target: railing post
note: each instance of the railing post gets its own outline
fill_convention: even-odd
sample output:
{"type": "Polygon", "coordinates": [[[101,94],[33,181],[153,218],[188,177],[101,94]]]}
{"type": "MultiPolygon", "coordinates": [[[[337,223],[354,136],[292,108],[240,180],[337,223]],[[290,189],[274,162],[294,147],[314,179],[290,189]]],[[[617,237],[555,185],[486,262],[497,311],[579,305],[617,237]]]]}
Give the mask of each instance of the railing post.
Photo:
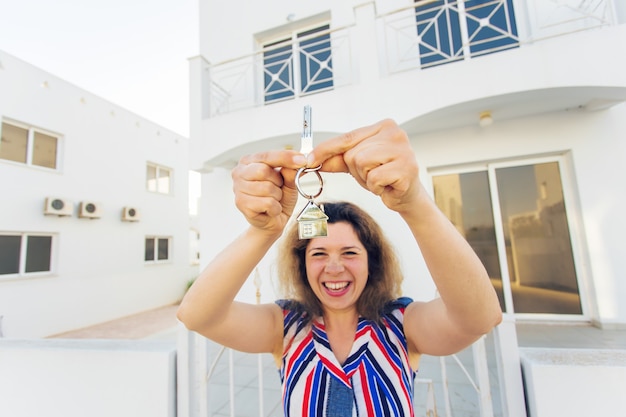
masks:
{"type": "Polygon", "coordinates": [[[179,322],[177,346],[177,413],[179,417],[206,417],[209,415],[208,404],[208,385],[207,381],[208,365],[208,346],[207,339],[193,332],[189,331],[179,322]]]}
{"type": "Polygon", "coordinates": [[[379,68],[378,47],[376,21],[376,12],[375,3],[373,1],[356,6],[354,10],[356,24],[354,30],[355,35],[353,39],[354,51],[357,55],[358,63],[353,69],[359,72],[358,77],[359,84],[367,84],[367,82],[379,79],[379,68]]]}
{"type": "Polygon", "coordinates": [[[211,90],[210,63],[203,56],[196,56],[189,59],[189,81],[190,95],[189,99],[190,111],[190,124],[199,123],[203,120],[210,117],[212,101],[211,90]]]}
{"type": "Polygon", "coordinates": [[[177,416],[190,416],[190,395],[189,388],[190,384],[189,371],[189,333],[181,322],[180,324],[179,322],[177,332],[177,357],[176,361],[177,371],[177,381],[176,385],[177,393],[177,416]]]}
{"type": "Polygon", "coordinates": [[[521,370],[521,366],[517,336],[514,316],[510,314],[504,314],[502,323],[493,330],[498,373],[503,415],[510,417],[527,417],[524,393],[521,370]]]}
{"type": "Polygon", "coordinates": [[[472,345],[472,351],[476,378],[478,385],[479,404],[480,414],[481,417],[493,417],[493,406],[489,378],[489,374],[485,344],[485,338],[482,337],[472,345]]]}
{"type": "Polygon", "coordinates": [[[626,23],[626,3],[622,0],[612,0],[611,4],[614,17],[614,21],[613,24],[622,24],[626,23]]]}

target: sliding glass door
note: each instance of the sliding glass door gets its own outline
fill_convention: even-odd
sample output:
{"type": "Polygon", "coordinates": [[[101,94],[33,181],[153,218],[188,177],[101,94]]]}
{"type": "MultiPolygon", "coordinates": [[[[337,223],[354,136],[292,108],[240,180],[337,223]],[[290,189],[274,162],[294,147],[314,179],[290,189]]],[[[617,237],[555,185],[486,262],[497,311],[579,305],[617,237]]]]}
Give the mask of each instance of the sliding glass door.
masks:
{"type": "Polygon", "coordinates": [[[486,165],[477,169],[433,174],[434,197],[437,204],[468,241],[484,264],[498,293],[503,311],[516,314],[583,315],[579,284],[561,173],[562,161],[557,158],[531,161],[519,161],[515,163],[486,165]]]}

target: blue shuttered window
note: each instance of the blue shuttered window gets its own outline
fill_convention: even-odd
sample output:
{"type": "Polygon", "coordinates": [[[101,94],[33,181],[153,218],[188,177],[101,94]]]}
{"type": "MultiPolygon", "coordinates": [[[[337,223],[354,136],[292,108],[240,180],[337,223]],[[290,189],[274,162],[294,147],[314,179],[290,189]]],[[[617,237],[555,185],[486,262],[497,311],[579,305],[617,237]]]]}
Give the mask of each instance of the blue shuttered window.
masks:
{"type": "Polygon", "coordinates": [[[464,59],[466,54],[473,57],[519,46],[519,41],[512,0],[469,0],[465,1],[451,0],[441,0],[423,5],[416,3],[415,12],[421,67],[427,67],[464,59]]]}
{"type": "Polygon", "coordinates": [[[326,25],[314,29],[297,33],[291,38],[287,38],[264,45],[265,52],[263,57],[264,73],[264,99],[266,103],[295,97],[297,95],[312,93],[333,88],[333,79],[330,35],[328,31],[330,26],[326,25]]]}

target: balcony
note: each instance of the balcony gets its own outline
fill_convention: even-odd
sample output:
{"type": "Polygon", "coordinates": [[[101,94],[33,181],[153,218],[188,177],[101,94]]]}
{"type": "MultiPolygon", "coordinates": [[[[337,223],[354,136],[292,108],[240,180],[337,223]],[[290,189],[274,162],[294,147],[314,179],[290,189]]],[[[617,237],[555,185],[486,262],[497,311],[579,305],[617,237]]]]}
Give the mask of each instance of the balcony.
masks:
{"type": "Polygon", "coordinates": [[[201,83],[205,88],[201,100],[203,118],[209,118],[244,109],[270,105],[275,103],[339,89],[352,85],[363,85],[373,80],[368,78],[372,67],[377,70],[373,76],[379,79],[391,78],[405,72],[428,71],[433,67],[476,59],[515,48],[525,48],[552,38],[615,25],[617,20],[612,0],[531,0],[524,2],[517,0],[465,0],[424,0],[411,7],[376,16],[357,17],[355,25],[316,32],[293,42],[285,42],[267,47],[249,55],[214,64],[202,62],[201,83]]]}
{"type": "MultiPolygon", "coordinates": [[[[298,146],[300,112],[305,103],[315,108],[315,140],[319,141],[390,116],[413,137],[427,132],[477,125],[480,112],[487,110],[499,121],[563,111],[605,109],[626,100],[623,78],[625,62],[617,51],[626,40],[626,25],[619,24],[613,0],[500,0],[422,2],[416,6],[378,14],[372,1],[354,9],[354,24],[326,29],[290,43],[267,45],[265,49],[221,63],[210,63],[200,56],[190,60],[192,169],[232,168],[244,153],[298,146]]],[[[622,4],[619,15],[622,20],[625,12],[622,4]]]]}
{"type": "Polygon", "coordinates": [[[274,103],[338,88],[349,83],[349,51],[350,47],[347,27],[337,29],[319,31],[300,38],[295,42],[282,42],[263,49],[253,54],[209,66],[210,99],[209,104],[211,116],[222,114],[241,109],[274,103]]]}

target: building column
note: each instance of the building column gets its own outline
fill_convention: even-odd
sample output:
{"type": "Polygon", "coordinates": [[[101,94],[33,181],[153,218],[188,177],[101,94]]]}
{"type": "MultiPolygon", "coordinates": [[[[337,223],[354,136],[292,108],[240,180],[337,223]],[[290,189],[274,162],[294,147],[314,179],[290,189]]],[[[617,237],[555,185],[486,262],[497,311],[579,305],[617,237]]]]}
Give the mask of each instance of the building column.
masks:
{"type": "Polygon", "coordinates": [[[355,23],[353,42],[353,55],[357,64],[355,70],[356,78],[360,84],[365,84],[372,81],[378,81],[379,77],[379,54],[377,37],[376,14],[375,2],[371,1],[354,7],[355,23]]]}

